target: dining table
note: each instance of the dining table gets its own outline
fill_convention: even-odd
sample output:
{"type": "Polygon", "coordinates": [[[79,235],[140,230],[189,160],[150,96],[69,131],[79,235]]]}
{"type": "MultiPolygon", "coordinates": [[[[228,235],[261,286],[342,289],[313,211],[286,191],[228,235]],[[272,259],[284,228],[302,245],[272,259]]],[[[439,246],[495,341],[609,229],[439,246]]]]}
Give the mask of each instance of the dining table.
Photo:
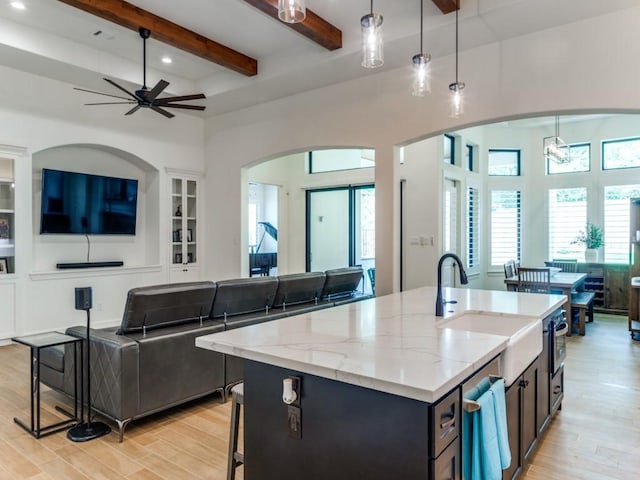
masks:
{"type": "MultiPolygon", "coordinates": [[[[571,318],[571,304],[572,292],[584,290],[584,283],[587,275],[585,273],[561,272],[553,273],[550,277],[550,287],[553,293],[558,292],[566,296],[567,300],[564,305],[567,317],[567,318],[571,318]]],[[[506,285],[508,291],[518,291],[518,276],[514,275],[505,279],[504,282],[506,285]]],[[[568,335],[570,336],[571,329],[569,329],[568,335]]]]}

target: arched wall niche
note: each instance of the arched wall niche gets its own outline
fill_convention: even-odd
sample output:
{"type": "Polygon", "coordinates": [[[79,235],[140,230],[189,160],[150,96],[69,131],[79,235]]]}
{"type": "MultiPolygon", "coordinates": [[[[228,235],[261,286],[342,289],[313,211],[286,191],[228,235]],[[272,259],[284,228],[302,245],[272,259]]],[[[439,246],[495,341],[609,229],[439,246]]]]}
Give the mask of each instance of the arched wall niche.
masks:
{"type": "Polygon", "coordinates": [[[33,232],[33,250],[31,271],[38,272],[55,271],[57,263],[95,261],[107,261],[122,260],[125,267],[136,267],[160,264],[160,173],[156,167],[140,157],[120,149],[105,145],[83,143],[79,144],[58,145],[41,150],[33,154],[32,168],[33,232]],[[130,178],[138,180],[138,193],[136,231],[135,236],[117,235],[92,235],[87,238],[83,235],[40,235],[41,194],[42,168],[47,168],[116,177],[130,178]]]}

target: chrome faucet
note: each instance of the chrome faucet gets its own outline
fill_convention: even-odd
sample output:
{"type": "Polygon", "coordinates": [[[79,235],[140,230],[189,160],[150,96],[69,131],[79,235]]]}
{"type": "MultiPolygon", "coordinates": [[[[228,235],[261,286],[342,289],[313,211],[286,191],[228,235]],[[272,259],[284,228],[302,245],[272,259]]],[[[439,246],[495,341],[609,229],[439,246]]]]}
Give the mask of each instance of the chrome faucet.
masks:
{"type": "Polygon", "coordinates": [[[445,303],[455,303],[455,301],[445,301],[442,297],[442,266],[445,259],[452,258],[457,263],[460,273],[460,283],[464,285],[468,284],[468,279],[465,271],[463,267],[462,262],[458,256],[452,253],[445,253],[440,259],[438,263],[437,280],[437,295],[435,309],[435,315],[439,317],[443,317],[443,307],[445,303]]]}

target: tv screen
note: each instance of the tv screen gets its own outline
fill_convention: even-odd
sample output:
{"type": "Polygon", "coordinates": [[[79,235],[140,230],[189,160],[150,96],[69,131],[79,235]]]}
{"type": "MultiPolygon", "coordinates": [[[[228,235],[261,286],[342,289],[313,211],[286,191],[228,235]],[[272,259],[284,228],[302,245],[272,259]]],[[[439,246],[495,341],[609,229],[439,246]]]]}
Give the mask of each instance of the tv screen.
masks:
{"type": "Polygon", "coordinates": [[[41,215],[40,234],[70,234],[103,235],[111,234],[126,235],[135,235],[136,224],[137,192],[138,181],[134,179],[126,179],[47,169],[42,169],[41,215]]]}

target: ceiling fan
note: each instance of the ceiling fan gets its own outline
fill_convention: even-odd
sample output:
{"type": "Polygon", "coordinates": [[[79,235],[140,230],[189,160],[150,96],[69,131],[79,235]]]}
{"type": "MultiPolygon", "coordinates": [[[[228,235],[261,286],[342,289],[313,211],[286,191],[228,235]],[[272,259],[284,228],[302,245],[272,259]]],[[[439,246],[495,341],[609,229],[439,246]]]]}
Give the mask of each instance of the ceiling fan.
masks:
{"type": "Polygon", "coordinates": [[[111,102],[89,103],[84,105],[99,105],[130,104],[135,106],[124,114],[131,115],[141,108],[149,108],[169,118],[175,116],[164,108],[172,108],[203,111],[207,107],[203,106],[179,104],[174,102],[202,99],[206,98],[204,94],[195,94],[189,95],[157,98],[170,83],[161,79],[150,91],[146,84],[146,40],[150,37],[151,31],[145,28],[140,28],[139,33],[143,40],[143,84],[141,88],[132,93],[109,78],[104,78],[105,81],[127,94],[128,97],[115,95],[79,88],[73,88],[77,90],[125,100],[118,102],[111,102]]]}

